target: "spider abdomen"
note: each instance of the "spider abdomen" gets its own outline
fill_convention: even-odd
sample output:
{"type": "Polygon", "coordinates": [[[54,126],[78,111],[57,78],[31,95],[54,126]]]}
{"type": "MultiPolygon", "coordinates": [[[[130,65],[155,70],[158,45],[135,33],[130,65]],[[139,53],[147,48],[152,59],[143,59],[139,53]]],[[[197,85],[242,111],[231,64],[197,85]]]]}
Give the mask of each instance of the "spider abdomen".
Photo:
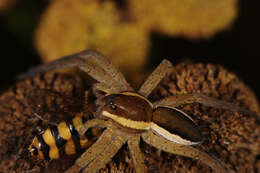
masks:
{"type": "Polygon", "coordinates": [[[188,145],[193,145],[198,144],[202,141],[203,137],[201,132],[199,128],[191,118],[185,113],[179,110],[174,108],[164,107],[158,107],[154,109],[152,122],[151,125],[151,129],[168,140],[181,144],[188,145]]]}
{"type": "Polygon", "coordinates": [[[81,139],[80,140],[78,131],[83,125],[86,121],[85,117],[80,115],[76,115],[73,119],[64,120],[59,123],[60,124],[50,126],[46,130],[35,136],[30,146],[29,145],[29,150],[32,156],[39,158],[37,159],[47,160],[56,159],[60,158],[61,155],[70,155],[75,154],[79,152],[84,148],[88,147],[91,143],[87,138],[85,139],[81,139]]]}

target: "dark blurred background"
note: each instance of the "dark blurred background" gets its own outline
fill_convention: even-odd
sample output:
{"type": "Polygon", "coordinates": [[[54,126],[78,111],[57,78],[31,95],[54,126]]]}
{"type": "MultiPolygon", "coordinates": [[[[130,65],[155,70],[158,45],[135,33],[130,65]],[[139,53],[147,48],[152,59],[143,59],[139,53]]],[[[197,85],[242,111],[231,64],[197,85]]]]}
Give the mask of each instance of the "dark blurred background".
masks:
{"type": "MultiPolygon", "coordinates": [[[[189,58],[195,62],[209,62],[223,65],[226,68],[235,73],[248,85],[254,90],[259,98],[260,96],[260,83],[258,79],[260,74],[260,64],[258,63],[260,58],[260,48],[259,44],[260,34],[260,29],[258,25],[259,21],[259,7],[260,3],[257,1],[251,1],[239,0],[239,15],[231,29],[219,33],[212,38],[207,40],[193,41],[182,38],[169,39],[168,37],[154,33],[152,36],[152,51],[150,54],[152,58],[150,65],[156,65],[164,58],[173,57],[172,61],[176,63],[180,62],[183,58],[189,58]]],[[[15,82],[15,77],[20,73],[25,71],[29,68],[37,65],[41,63],[39,55],[33,45],[35,29],[39,23],[41,14],[48,3],[48,0],[24,0],[18,2],[9,10],[1,14],[0,15],[0,37],[1,63],[0,70],[1,76],[0,81],[1,85],[1,89],[15,82]]]]}

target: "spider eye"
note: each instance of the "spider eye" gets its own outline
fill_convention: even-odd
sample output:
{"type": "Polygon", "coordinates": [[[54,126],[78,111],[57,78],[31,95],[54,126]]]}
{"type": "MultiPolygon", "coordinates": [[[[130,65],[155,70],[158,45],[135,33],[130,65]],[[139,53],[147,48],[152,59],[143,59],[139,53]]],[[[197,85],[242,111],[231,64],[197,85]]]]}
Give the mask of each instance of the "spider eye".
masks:
{"type": "Polygon", "coordinates": [[[114,110],[118,107],[111,101],[109,103],[111,109],[114,110]]]}
{"type": "Polygon", "coordinates": [[[37,148],[33,146],[31,150],[31,153],[35,156],[39,155],[38,154],[38,149],[37,148]]]}

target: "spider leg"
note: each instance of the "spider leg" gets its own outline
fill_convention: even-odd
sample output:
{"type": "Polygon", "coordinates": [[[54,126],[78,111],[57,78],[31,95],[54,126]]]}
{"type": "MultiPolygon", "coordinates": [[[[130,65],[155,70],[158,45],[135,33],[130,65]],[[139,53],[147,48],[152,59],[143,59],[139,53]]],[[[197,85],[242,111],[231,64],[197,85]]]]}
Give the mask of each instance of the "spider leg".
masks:
{"type": "Polygon", "coordinates": [[[73,166],[66,171],[66,173],[73,173],[78,171],[82,169],[92,162],[100,153],[104,152],[105,149],[109,144],[110,146],[112,139],[116,136],[112,133],[114,132],[110,129],[106,129],[103,133],[93,145],[88,149],[78,158],[73,166]]]}
{"type": "Polygon", "coordinates": [[[121,137],[117,135],[112,139],[112,141],[110,144],[106,145],[104,151],[97,156],[83,171],[83,173],[92,173],[96,172],[100,169],[104,167],[114,156],[123,145],[126,141],[127,140],[123,138],[125,137],[121,137]]]}
{"type": "Polygon", "coordinates": [[[88,129],[93,127],[97,127],[101,128],[110,127],[110,122],[99,119],[91,119],[93,120],[89,120],[84,124],[83,125],[79,130],[79,134],[81,139],[84,139],[85,136],[84,135],[87,131],[88,129]]]}
{"type": "Polygon", "coordinates": [[[37,74],[40,73],[46,72],[51,70],[58,69],[71,68],[76,67],[85,72],[98,81],[102,83],[106,83],[109,86],[111,86],[111,92],[119,92],[124,91],[126,87],[127,88],[126,84],[121,81],[125,81],[125,79],[120,79],[122,80],[117,79],[122,75],[116,75],[116,70],[112,70],[110,71],[106,69],[106,70],[96,62],[102,57],[101,59],[105,59],[105,57],[99,53],[95,51],[91,50],[86,50],[79,53],[63,57],[55,61],[48,63],[48,64],[37,67],[30,70],[26,73],[19,76],[18,75],[18,79],[22,79],[32,77],[37,74]],[[109,72],[113,71],[113,74],[108,74],[107,71],[109,72]],[[116,76],[116,78],[113,77],[116,76]]]}
{"type": "MultiPolygon", "coordinates": [[[[99,66],[103,69],[109,74],[111,75],[111,77],[121,85],[122,90],[129,91],[133,91],[133,89],[126,80],[124,76],[118,68],[111,63],[111,61],[100,53],[92,50],[93,59],[90,60],[92,60],[99,66]]],[[[85,59],[85,57],[83,56],[81,57],[85,59]]],[[[87,56],[86,59],[88,58],[87,56]]]]}
{"type": "Polygon", "coordinates": [[[98,93],[101,91],[107,94],[108,95],[113,93],[110,93],[111,90],[110,87],[109,88],[106,84],[102,83],[95,83],[95,85],[94,83],[92,87],[94,95],[98,97],[99,96],[102,94],[98,93]]]}
{"type": "Polygon", "coordinates": [[[162,137],[156,135],[149,130],[148,132],[142,134],[142,137],[145,142],[159,149],[170,153],[179,155],[199,160],[211,167],[215,172],[223,173],[227,173],[227,171],[225,167],[216,159],[210,156],[204,152],[200,151],[197,149],[187,145],[183,145],[168,141],[162,137]]]}
{"type": "Polygon", "coordinates": [[[171,62],[167,60],[163,60],[146,80],[142,85],[139,90],[138,93],[139,93],[145,97],[148,97],[150,94],[163,78],[167,73],[171,70],[172,66],[171,62]]]}
{"type": "Polygon", "coordinates": [[[128,141],[128,145],[131,157],[132,160],[135,168],[136,173],[143,173],[147,172],[147,169],[144,162],[144,158],[142,153],[140,149],[139,142],[140,144],[140,137],[133,137],[135,136],[131,137],[128,141]]]}
{"type": "Polygon", "coordinates": [[[260,116],[256,113],[240,107],[232,103],[231,103],[213,98],[206,96],[202,94],[197,93],[193,93],[191,94],[187,94],[171,96],[168,97],[155,102],[153,104],[154,107],[163,106],[177,107],[181,105],[193,103],[199,103],[203,105],[211,107],[216,108],[222,109],[235,112],[243,113],[243,114],[255,117],[259,122],[260,120],[260,116]]]}

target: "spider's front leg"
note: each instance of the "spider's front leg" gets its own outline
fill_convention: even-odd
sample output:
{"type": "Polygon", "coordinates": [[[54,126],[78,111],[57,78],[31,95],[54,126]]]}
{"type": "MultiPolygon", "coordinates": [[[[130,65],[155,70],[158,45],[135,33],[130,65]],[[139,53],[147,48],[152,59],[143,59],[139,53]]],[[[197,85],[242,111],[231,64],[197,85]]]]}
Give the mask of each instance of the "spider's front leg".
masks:
{"type": "Polygon", "coordinates": [[[107,84],[101,83],[95,83],[94,85],[93,83],[92,90],[93,92],[96,97],[99,98],[103,96],[103,94],[99,92],[104,92],[105,94],[106,95],[112,94],[111,92],[111,88],[106,85],[107,84]]]}
{"type": "Polygon", "coordinates": [[[142,137],[145,142],[159,149],[170,153],[188,157],[190,158],[197,159],[201,161],[211,167],[215,172],[220,173],[227,173],[227,171],[225,167],[216,159],[210,156],[204,152],[200,151],[197,149],[187,145],[178,144],[174,142],[169,141],[161,137],[156,135],[150,130],[147,132],[142,134],[142,137]]]}
{"type": "Polygon", "coordinates": [[[84,124],[83,125],[79,130],[80,139],[81,138],[85,139],[84,138],[86,137],[84,136],[88,129],[91,128],[95,127],[102,128],[110,127],[110,122],[99,119],[96,118],[96,119],[89,120],[84,124]]]}
{"type": "MultiPolygon", "coordinates": [[[[95,56],[94,60],[96,64],[97,65],[103,68],[107,73],[111,75],[112,79],[113,79],[121,85],[122,90],[127,91],[133,91],[132,87],[129,84],[126,80],[124,76],[119,69],[114,66],[109,59],[104,56],[101,54],[95,51],[92,51],[95,56]]],[[[85,59],[88,57],[82,57],[85,59]]]]}
{"type": "Polygon", "coordinates": [[[130,150],[131,159],[133,162],[135,169],[136,173],[146,173],[147,171],[147,169],[144,162],[144,158],[142,153],[140,149],[140,136],[131,136],[133,137],[129,138],[128,142],[129,152],[130,150]]]}
{"type": "Polygon", "coordinates": [[[78,158],[73,166],[66,171],[66,173],[73,173],[81,171],[83,169],[89,165],[92,161],[96,159],[100,153],[104,152],[104,151],[108,145],[110,145],[113,138],[115,137],[112,130],[110,129],[106,129],[103,133],[93,145],[78,158]]]}
{"type": "Polygon", "coordinates": [[[75,54],[63,57],[55,61],[49,63],[32,69],[25,73],[18,76],[18,79],[30,78],[37,74],[46,72],[57,69],[72,68],[78,68],[88,74],[96,80],[101,83],[104,83],[110,86],[110,91],[113,92],[119,92],[128,90],[131,91],[133,90],[129,84],[126,81],[122,73],[105,57],[100,53],[92,50],[86,50],[75,54]]]}
{"type": "Polygon", "coordinates": [[[110,143],[103,146],[104,148],[103,152],[98,155],[94,160],[87,165],[83,171],[83,173],[92,173],[96,172],[102,168],[104,168],[106,165],[114,156],[118,151],[124,144],[126,141],[123,136],[121,136],[115,135],[110,142],[110,143]]]}

